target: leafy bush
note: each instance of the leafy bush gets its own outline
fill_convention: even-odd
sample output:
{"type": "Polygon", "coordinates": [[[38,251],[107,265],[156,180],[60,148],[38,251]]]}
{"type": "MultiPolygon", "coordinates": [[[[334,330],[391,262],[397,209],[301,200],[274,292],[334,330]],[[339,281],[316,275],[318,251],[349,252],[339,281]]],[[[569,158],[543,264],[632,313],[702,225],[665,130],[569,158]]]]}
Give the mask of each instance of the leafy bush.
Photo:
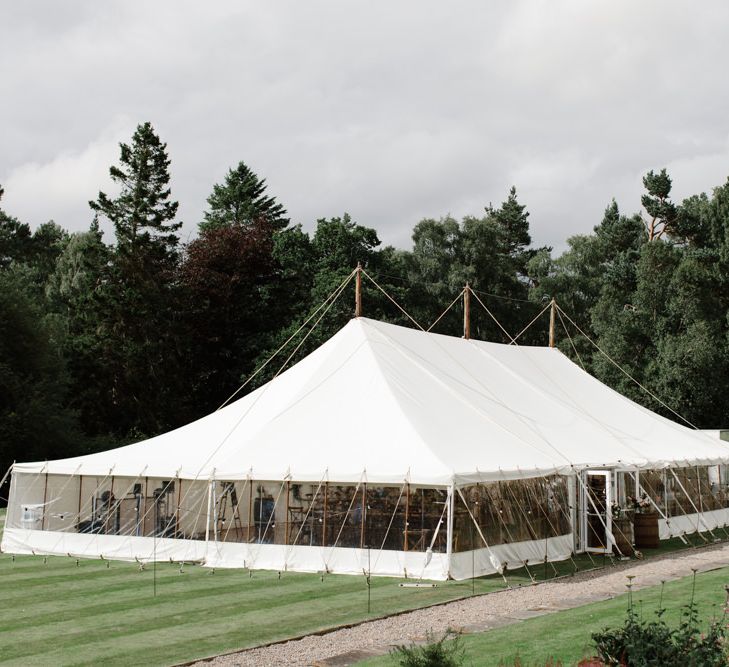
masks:
{"type": "Polygon", "coordinates": [[[426,633],[428,644],[421,646],[413,644],[409,646],[398,646],[390,652],[396,658],[400,667],[458,667],[463,664],[465,657],[465,651],[460,642],[460,637],[454,632],[449,630],[436,642],[430,632],[426,633]]]}
{"type": "MultiPolygon", "coordinates": [[[[633,607],[631,590],[629,607],[624,625],[618,628],[610,628],[592,634],[592,639],[601,660],[607,665],[624,665],[628,667],[674,666],[689,667],[722,667],[727,665],[726,626],[726,611],[721,621],[713,620],[705,633],[701,633],[693,589],[690,603],[683,608],[679,626],[674,628],[669,627],[663,618],[665,610],[661,605],[656,613],[656,620],[644,621],[633,607]]],[[[694,571],[694,590],[696,573],[694,571]]]]}

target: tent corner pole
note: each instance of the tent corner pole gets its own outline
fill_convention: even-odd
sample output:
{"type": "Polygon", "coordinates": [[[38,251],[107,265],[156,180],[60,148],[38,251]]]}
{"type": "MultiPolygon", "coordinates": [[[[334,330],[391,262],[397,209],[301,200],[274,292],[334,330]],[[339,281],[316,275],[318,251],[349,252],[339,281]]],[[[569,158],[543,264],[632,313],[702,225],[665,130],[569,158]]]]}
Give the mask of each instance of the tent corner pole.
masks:
{"type": "Polygon", "coordinates": [[[581,530],[578,512],[577,513],[578,484],[575,478],[577,473],[573,471],[573,475],[568,477],[568,501],[570,528],[573,534],[573,552],[576,553],[582,548],[581,534],[581,530]]]}
{"type": "Polygon", "coordinates": [[[206,543],[210,542],[209,541],[210,530],[211,508],[213,486],[213,483],[211,479],[208,484],[208,491],[206,520],[205,539],[206,543]]]}
{"type": "Polygon", "coordinates": [[[451,578],[451,571],[453,547],[454,510],[455,480],[451,480],[451,484],[447,487],[447,522],[446,555],[448,578],[451,578]]]}
{"type": "Polygon", "coordinates": [[[48,487],[48,478],[47,465],[46,468],[44,486],[43,504],[41,526],[41,530],[45,530],[46,516],[47,495],[48,487]]]}

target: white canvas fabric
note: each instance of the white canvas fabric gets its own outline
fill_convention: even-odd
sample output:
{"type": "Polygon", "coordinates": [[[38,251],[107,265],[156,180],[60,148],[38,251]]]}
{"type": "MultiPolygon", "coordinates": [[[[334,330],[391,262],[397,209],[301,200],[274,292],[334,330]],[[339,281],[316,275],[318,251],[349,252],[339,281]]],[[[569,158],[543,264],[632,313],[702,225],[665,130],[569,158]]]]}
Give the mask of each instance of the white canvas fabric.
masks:
{"type": "MultiPolygon", "coordinates": [[[[698,532],[713,531],[719,528],[723,528],[729,525],[729,509],[723,509],[704,511],[700,513],[696,513],[676,516],[672,516],[667,521],[664,517],[659,519],[659,539],[663,540],[684,535],[698,532]]],[[[721,537],[721,532],[716,536],[721,537]]]]}
{"type": "Polygon", "coordinates": [[[121,448],[95,454],[55,461],[15,464],[14,473],[138,476],[190,479],[327,480],[340,482],[397,483],[407,479],[413,484],[438,486],[569,472],[586,467],[621,467],[652,468],[729,462],[729,443],[670,421],[630,401],[586,373],[556,349],[497,344],[433,334],[362,318],[354,319],[328,341],[282,375],[221,410],[171,432],[121,448]]]}
{"type": "Polygon", "coordinates": [[[79,534],[16,528],[7,528],[3,537],[3,550],[9,553],[43,555],[61,554],[75,557],[144,562],[197,562],[211,568],[242,568],[305,572],[324,572],[359,575],[369,572],[376,575],[444,580],[450,578],[460,580],[521,568],[525,562],[529,565],[542,564],[546,555],[549,561],[567,560],[572,554],[573,535],[569,534],[546,539],[499,545],[451,555],[441,552],[406,552],[389,550],[330,547],[291,546],[268,544],[212,542],[161,538],[79,534]]]}
{"type": "Polygon", "coordinates": [[[495,545],[488,548],[481,548],[471,551],[456,553],[451,554],[450,573],[451,579],[462,580],[521,568],[525,563],[529,566],[544,564],[546,555],[547,561],[554,562],[568,560],[572,556],[574,538],[572,533],[541,540],[524,541],[510,544],[495,545]]]}
{"type": "Polygon", "coordinates": [[[6,527],[2,541],[2,551],[8,553],[34,555],[65,555],[78,558],[101,558],[109,560],[148,562],[204,562],[209,543],[204,541],[178,539],[99,534],[85,534],[70,532],[47,531],[6,527]]]}

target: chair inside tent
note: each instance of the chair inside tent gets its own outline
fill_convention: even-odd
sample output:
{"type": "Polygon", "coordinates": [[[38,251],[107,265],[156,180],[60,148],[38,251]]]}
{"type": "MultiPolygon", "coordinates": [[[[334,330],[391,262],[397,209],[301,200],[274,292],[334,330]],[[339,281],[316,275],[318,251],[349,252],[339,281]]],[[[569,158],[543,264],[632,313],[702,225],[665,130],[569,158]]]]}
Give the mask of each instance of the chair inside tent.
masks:
{"type": "Polygon", "coordinates": [[[93,558],[198,562],[205,566],[401,576],[438,580],[468,578],[566,558],[580,552],[627,554],[646,524],[661,539],[729,525],[729,446],[717,434],[692,430],[645,409],[599,382],[554,348],[496,344],[429,333],[359,317],[290,369],[226,407],[171,432],[123,447],[81,457],[14,465],[2,549],[11,553],[59,554],[93,558]]]}

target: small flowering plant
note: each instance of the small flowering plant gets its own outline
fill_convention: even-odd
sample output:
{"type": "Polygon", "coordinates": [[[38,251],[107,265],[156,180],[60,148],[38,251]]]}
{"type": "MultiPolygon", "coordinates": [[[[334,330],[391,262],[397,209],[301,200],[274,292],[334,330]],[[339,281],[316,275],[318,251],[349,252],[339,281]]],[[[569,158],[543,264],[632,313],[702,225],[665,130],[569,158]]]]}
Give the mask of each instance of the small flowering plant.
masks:
{"type": "Polygon", "coordinates": [[[629,501],[632,505],[635,512],[640,514],[644,514],[652,512],[652,503],[650,499],[644,492],[639,498],[633,497],[629,497],[629,501]]]}
{"type": "Polygon", "coordinates": [[[625,507],[616,501],[612,502],[610,507],[611,513],[612,520],[627,519],[632,519],[632,515],[634,511],[633,498],[628,498],[625,507]]]}

